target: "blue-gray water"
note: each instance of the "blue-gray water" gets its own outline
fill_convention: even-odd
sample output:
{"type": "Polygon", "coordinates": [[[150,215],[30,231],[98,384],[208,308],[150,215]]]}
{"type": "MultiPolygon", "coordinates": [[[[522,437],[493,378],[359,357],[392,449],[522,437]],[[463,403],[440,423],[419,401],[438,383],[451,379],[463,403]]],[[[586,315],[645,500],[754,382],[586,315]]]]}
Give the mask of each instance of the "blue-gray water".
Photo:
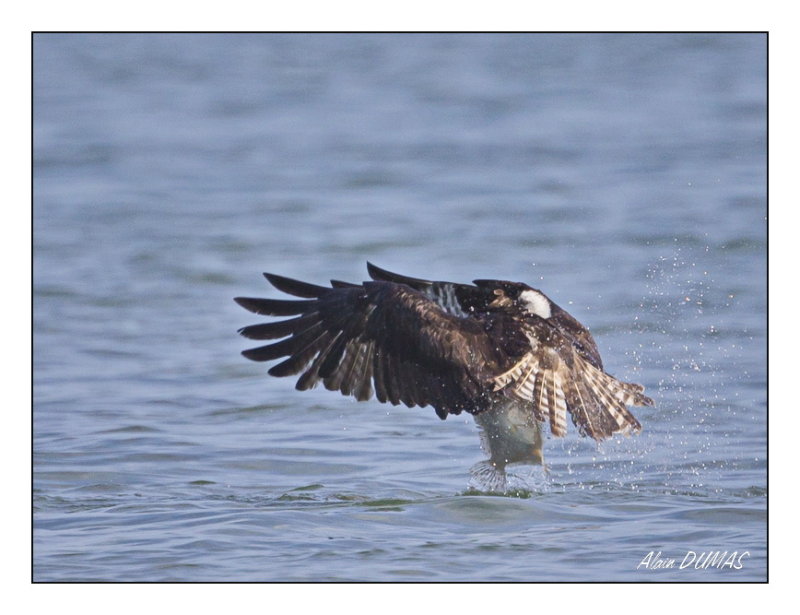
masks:
{"type": "Polygon", "coordinates": [[[34,46],[34,579],[41,581],[559,581],[749,581],[766,579],[766,371],[765,36],[731,35],[36,35],[34,46]],[[610,374],[644,384],[657,406],[635,410],[644,432],[597,445],[575,435],[545,442],[550,475],[521,473],[518,497],[496,497],[469,489],[469,467],[482,458],[476,428],[466,415],[439,421],[432,410],[356,402],[324,390],[296,393],[291,379],[274,379],[238,353],[254,344],[236,336],[236,328],[261,321],[233,304],[233,295],[276,296],[260,275],[265,270],[316,282],[365,279],[365,260],[409,275],[458,281],[482,277],[516,279],[540,288],[593,330],[610,374]],[[738,568],[679,568],[689,552],[747,552],[738,568]],[[671,570],[641,566],[649,552],[677,560],[671,570]]]}

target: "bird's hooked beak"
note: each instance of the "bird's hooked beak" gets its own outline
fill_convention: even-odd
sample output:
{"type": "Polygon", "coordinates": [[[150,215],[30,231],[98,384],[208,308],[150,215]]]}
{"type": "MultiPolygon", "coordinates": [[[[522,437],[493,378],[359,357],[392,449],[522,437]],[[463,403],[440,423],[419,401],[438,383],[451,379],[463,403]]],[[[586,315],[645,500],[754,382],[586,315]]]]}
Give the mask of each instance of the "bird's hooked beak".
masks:
{"type": "Polygon", "coordinates": [[[507,296],[503,290],[498,288],[493,290],[493,294],[495,295],[495,298],[489,305],[490,308],[499,308],[508,306],[513,303],[511,299],[507,296]]]}

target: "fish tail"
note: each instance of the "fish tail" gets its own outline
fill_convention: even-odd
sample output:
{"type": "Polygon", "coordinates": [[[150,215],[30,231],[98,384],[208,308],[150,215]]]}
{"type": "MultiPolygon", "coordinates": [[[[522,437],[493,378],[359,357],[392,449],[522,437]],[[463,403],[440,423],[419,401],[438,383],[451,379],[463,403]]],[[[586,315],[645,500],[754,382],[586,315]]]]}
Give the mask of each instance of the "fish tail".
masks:
{"type": "Polygon", "coordinates": [[[508,480],[505,470],[496,466],[489,460],[484,460],[473,465],[469,471],[477,487],[488,492],[505,492],[508,487],[508,480]]]}

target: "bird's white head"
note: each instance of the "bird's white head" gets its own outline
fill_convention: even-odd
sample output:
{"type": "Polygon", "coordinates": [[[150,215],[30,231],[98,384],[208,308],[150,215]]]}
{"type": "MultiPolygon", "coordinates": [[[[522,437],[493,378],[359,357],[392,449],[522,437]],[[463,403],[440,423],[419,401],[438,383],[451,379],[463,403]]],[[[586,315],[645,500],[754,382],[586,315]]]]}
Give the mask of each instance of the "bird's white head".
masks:
{"type": "Polygon", "coordinates": [[[530,313],[545,319],[550,318],[552,314],[551,303],[549,299],[539,291],[532,289],[521,291],[519,298],[519,303],[530,313]]]}

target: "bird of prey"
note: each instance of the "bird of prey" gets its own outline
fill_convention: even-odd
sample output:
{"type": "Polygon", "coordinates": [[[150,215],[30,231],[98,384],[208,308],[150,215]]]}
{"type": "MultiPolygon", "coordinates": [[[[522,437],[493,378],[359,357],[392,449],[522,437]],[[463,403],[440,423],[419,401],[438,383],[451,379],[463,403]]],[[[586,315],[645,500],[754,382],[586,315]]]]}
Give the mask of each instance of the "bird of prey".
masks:
{"type": "Polygon", "coordinates": [[[638,433],[642,427],[626,406],[653,406],[641,385],[623,382],[606,373],[591,332],[539,290],[522,283],[478,278],[470,284],[423,280],[392,273],[367,263],[371,281],[355,284],[334,280],[326,287],[267,273],[263,274],[274,287],[300,300],[236,297],[236,303],[255,314],[292,318],[247,326],[238,331],[253,340],[283,340],[243,351],[244,356],[254,361],[282,360],[267,371],[277,377],[300,375],[295,388],[306,391],[321,382],[325,388],[365,401],[375,395],[380,402],[410,406],[432,406],[441,420],[450,414],[471,413],[480,427],[482,444],[489,458],[473,467],[472,473],[488,490],[505,490],[507,464],[542,464],[542,425],[547,424],[553,437],[566,435],[568,414],[581,435],[600,441],[618,433],[638,433]]]}

